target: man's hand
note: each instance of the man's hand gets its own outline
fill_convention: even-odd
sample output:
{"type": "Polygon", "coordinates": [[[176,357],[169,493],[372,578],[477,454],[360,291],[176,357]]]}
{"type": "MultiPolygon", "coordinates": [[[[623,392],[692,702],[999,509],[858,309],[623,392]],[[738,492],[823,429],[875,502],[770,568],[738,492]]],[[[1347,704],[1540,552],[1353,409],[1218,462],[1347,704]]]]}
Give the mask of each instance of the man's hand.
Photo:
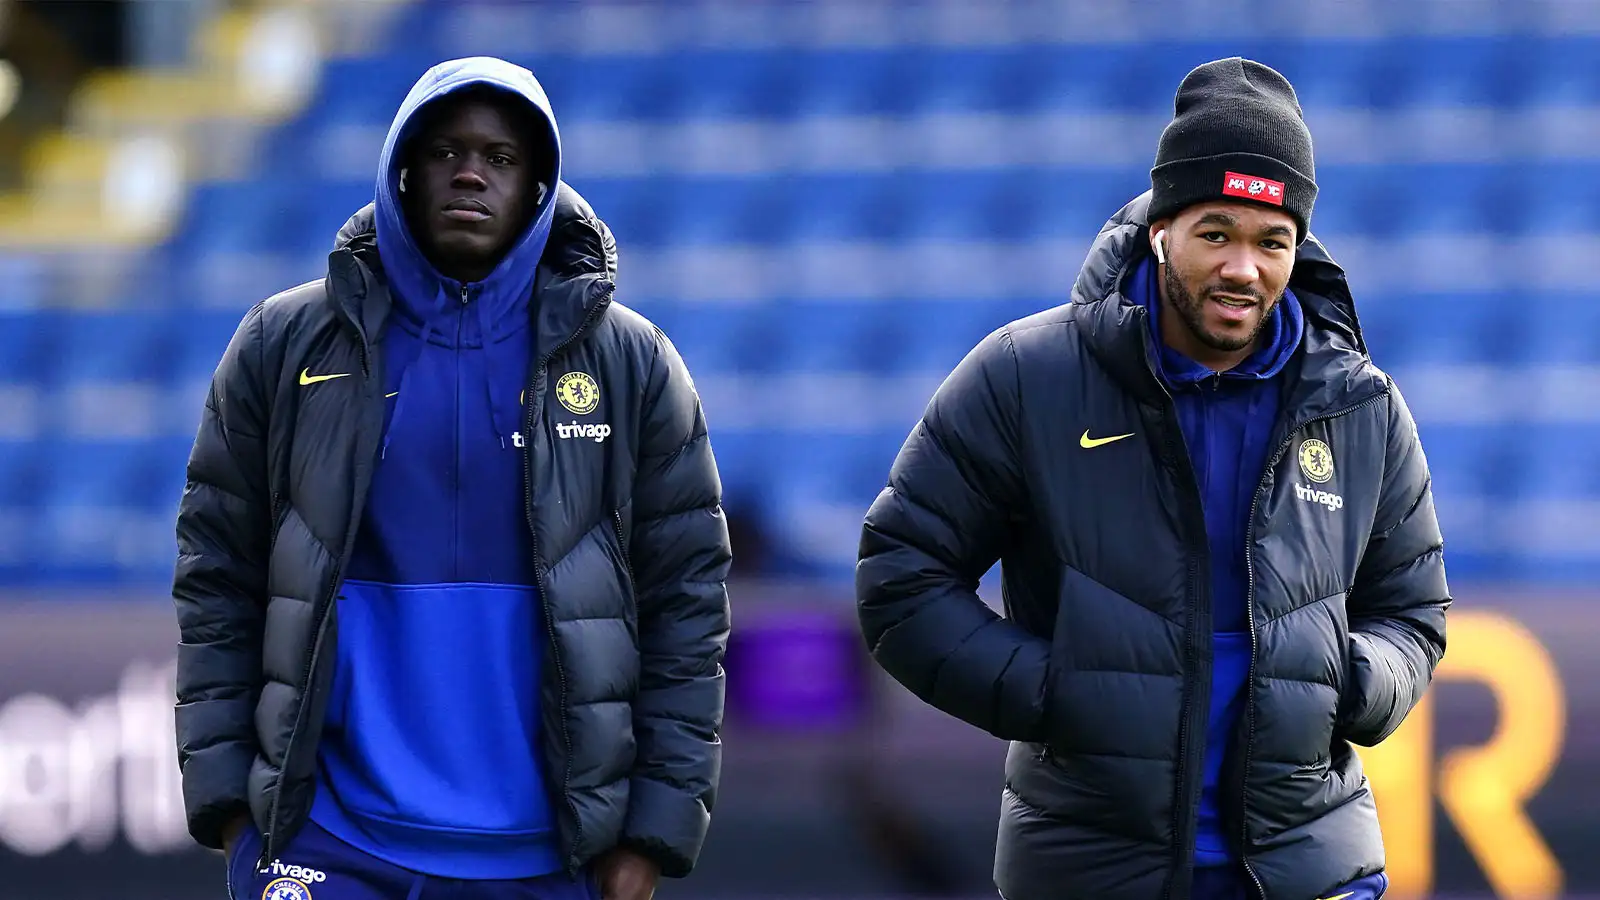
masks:
{"type": "Polygon", "coordinates": [[[223,826],[222,833],[225,857],[232,859],[234,847],[239,836],[250,823],[250,817],[248,813],[242,813],[223,826]]]}
{"type": "Polygon", "coordinates": [[[645,856],[624,848],[616,848],[603,855],[595,864],[601,891],[601,900],[651,900],[659,877],[659,866],[645,856]]]}

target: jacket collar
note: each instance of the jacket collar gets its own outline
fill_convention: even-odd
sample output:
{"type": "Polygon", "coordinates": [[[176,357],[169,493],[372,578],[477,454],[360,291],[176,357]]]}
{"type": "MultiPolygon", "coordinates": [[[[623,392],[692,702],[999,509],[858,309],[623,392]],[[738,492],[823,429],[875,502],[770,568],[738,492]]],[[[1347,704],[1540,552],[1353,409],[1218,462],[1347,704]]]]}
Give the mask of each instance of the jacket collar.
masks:
{"type": "MultiPolygon", "coordinates": [[[[1387,390],[1387,380],[1371,362],[1344,272],[1313,234],[1298,247],[1289,287],[1300,301],[1305,320],[1300,352],[1283,373],[1289,381],[1284,410],[1295,421],[1302,421],[1357,404],[1387,390]]],[[[1086,307],[1079,319],[1090,351],[1123,387],[1146,402],[1159,402],[1166,393],[1156,377],[1147,330],[1147,311],[1123,289],[1135,265],[1151,255],[1146,221],[1151,194],[1147,192],[1129,202],[1106,222],[1090,249],[1072,287],[1072,303],[1086,307]]]]}
{"type": "MultiPolygon", "coordinates": [[[[618,264],[616,243],[609,229],[580,194],[563,182],[558,185],[552,229],[539,262],[533,290],[540,300],[535,305],[534,358],[544,357],[574,337],[609,304],[618,264]]],[[[374,204],[369,203],[350,217],[338,233],[328,263],[329,296],[341,316],[358,332],[369,354],[381,339],[393,308],[377,247],[374,204]]]]}

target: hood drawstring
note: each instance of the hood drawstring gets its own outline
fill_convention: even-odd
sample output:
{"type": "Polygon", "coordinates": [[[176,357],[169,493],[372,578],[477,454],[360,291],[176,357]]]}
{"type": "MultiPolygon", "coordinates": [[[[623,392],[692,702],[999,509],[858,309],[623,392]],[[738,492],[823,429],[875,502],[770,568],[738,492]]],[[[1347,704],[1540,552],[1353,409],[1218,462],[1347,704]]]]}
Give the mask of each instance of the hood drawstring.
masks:
{"type": "MultiPolygon", "coordinates": [[[[459,300],[463,307],[475,306],[480,333],[480,343],[486,365],[485,380],[492,418],[501,449],[517,446],[515,421],[506,397],[508,387],[503,380],[496,354],[490,351],[494,339],[493,316],[488,303],[479,302],[473,305],[469,286],[463,283],[460,287],[459,300]]],[[[442,309],[425,321],[415,351],[403,365],[396,404],[384,433],[380,458],[385,458],[393,427],[403,414],[406,402],[412,392],[408,391],[409,381],[416,361],[427,345],[442,309]]],[[[441,298],[441,307],[451,301],[441,298]]]]}
{"type": "MultiPolygon", "coordinates": [[[[485,378],[492,418],[502,449],[516,445],[514,419],[504,396],[508,388],[497,360],[498,354],[492,352],[491,346],[495,340],[492,315],[486,303],[478,302],[477,307],[481,344],[484,354],[486,374],[485,378]]],[[[465,302],[466,290],[463,286],[463,298],[465,302]]]]}
{"type": "Polygon", "coordinates": [[[412,392],[408,390],[409,382],[416,360],[424,350],[435,328],[431,319],[424,323],[416,349],[403,367],[395,405],[384,433],[380,455],[380,459],[385,459],[394,424],[400,420],[409,396],[412,392]]]}

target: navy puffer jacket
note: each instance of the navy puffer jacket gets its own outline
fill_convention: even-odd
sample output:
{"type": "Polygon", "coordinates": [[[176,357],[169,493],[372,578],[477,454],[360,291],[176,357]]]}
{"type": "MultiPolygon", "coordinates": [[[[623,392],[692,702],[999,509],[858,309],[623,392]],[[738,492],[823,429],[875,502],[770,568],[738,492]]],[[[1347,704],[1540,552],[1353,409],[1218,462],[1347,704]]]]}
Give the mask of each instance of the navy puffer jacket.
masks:
{"type": "MultiPolygon", "coordinates": [[[[857,569],[858,617],[873,656],[897,681],[934,706],[1010,742],[994,878],[1007,900],[1144,900],[1189,896],[1211,667],[1208,547],[1200,495],[1172,400],[1153,374],[1144,308],[1122,294],[1122,279],[1149,251],[1145,194],[1119,212],[1096,239],[1067,304],[1012,323],[985,338],[941,386],[894,463],[888,483],[866,516],[857,569]],[[991,611],[976,594],[979,578],[1001,562],[1005,616],[991,611]],[[1080,443],[1085,432],[1134,437],[1101,446],[1080,443]]],[[[1252,655],[1246,710],[1234,739],[1223,815],[1237,830],[1238,851],[1267,900],[1310,900],[1385,865],[1374,801],[1352,745],[1373,745],[1392,733],[1423,694],[1443,653],[1449,597],[1428,468],[1412,417],[1394,382],[1369,359],[1343,273],[1313,237],[1300,246],[1291,285],[1306,311],[1305,338],[1289,369],[1267,468],[1256,492],[1247,545],[1252,655]]]]}
{"type": "MultiPolygon", "coordinates": [[[[731,554],[719,479],[697,393],[683,361],[660,329],[613,299],[617,252],[609,231],[577,193],[561,184],[554,224],[537,276],[535,365],[526,392],[528,552],[534,560],[553,638],[543,679],[542,756],[550,766],[564,852],[573,871],[612,846],[629,845],[655,858],[669,878],[690,872],[706,835],[719,777],[729,608],[725,587],[731,554]],[[556,427],[570,419],[547,394],[563,373],[586,372],[601,386],[595,418],[613,428],[604,443],[557,440],[556,427]]],[[[176,718],[178,753],[190,831],[203,846],[220,847],[222,825],[247,809],[263,834],[262,860],[277,857],[310,813],[318,741],[334,673],[338,593],[377,457],[384,416],[382,335],[390,307],[368,206],[342,229],[325,278],[265,300],[247,313],[216,371],[192,453],[177,525],[178,557],[173,588],[180,633],[176,718]],[[295,379],[305,370],[360,373],[304,392],[295,379]]]]}

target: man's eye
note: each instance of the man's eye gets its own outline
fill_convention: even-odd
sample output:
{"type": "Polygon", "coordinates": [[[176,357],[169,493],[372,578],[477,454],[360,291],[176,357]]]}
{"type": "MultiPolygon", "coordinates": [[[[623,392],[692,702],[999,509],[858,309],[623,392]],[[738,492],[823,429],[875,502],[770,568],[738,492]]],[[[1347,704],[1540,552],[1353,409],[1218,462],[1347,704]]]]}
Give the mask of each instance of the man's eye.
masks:
{"type": "Polygon", "coordinates": [[[497,166],[505,166],[514,165],[514,160],[503,154],[496,154],[489,157],[490,163],[497,166]]]}
{"type": "Polygon", "coordinates": [[[1204,240],[1215,243],[1227,240],[1226,234],[1219,231],[1203,233],[1201,236],[1204,240]]]}
{"type": "Polygon", "coordinates": [[[433,150],[431,155],[435,159],[448,159],[454,156],[454,151],[449,148],[441,147],[433,150]]]}

